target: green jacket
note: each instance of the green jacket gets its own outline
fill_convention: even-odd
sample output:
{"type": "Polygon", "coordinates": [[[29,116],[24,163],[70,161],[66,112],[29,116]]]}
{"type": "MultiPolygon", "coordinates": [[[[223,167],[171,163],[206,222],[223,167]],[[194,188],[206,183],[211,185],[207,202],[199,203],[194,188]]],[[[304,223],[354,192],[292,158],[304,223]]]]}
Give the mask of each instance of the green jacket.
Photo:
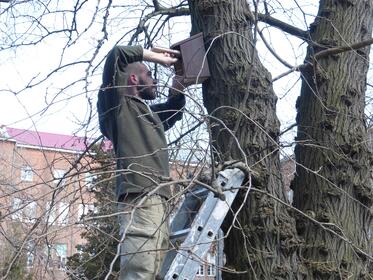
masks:
{"type": "MultiPolygon", "coordinates": [[[[169,95],[167,102],[149,106],[141,100],[135,97],[124,96],[120,94],[121,90],[126,84],[125,68],[127,64],[143,60],[143,50],[141,46],[116,46],[109,53],[105,63],[103,75],[103,83],[99,92],[97,105],[101,132],[112,141],[117,159],[117,186],[116,191],[118,199],[126,193],[143,193],[153,190],[160,183],[159,176],[169,176],[169,163],[167,145],[164,131],[173,126],[177,120],[182,119],[182,109],[185,104],[185,98],[183,94],[169,95]]],[[[170,194],[170,187],[158,188],[156,193],[168,198],[170,194]]]]}

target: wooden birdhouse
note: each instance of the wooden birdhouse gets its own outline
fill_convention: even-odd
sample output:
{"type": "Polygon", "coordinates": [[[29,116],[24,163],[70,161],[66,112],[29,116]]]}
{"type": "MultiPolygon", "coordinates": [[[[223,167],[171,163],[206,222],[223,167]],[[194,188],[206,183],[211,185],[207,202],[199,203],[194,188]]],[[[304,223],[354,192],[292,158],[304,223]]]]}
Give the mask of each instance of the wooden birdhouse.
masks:
{"type": "Polygon", "coordinates": [[[197,83],[201,83],[210,77],[210,73],[203,39],[203,34],[199,33],[191,37],[172,45],[171,48],[180,52],[181,60],[177,62],[174,66],[175,66],[176,75],[183,76],[186,81],[191,82],[197,83]]]}

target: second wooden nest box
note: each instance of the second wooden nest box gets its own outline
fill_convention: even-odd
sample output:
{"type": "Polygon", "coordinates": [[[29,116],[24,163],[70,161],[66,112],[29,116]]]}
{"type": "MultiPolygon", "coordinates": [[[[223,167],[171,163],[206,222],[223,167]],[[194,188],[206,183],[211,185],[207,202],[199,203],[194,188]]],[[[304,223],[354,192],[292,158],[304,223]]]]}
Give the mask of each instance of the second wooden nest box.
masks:
{"type": "Polygon", "coordinates": [[[181,55],[181,60],[174,65],[175,67],[176,74],[184,77],[185,81],[197,83],[201,83],[210,77],[210,73],[208,64],[206,54],[203,38],[203,33],[198,33],[198,34],[172,45],[171,48],[180,51],[181,55]]]}

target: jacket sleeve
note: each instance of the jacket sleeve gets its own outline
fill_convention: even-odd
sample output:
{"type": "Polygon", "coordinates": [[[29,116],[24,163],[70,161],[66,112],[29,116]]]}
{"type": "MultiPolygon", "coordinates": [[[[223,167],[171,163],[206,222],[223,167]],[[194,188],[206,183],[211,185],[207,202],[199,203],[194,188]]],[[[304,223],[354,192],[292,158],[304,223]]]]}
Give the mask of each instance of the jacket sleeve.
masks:
{"type": "Polygon", "coordinates": [[[166,131],[172,127],[176,122],[177,121],[182,119],[183,111],[185,104],[186,103],[184,94],[179,94],[181,93],[175,94],[169,93],[167,101],[164,103],[155,104],[150,106],[150,107],[152,111],[157,113],[160,119],[163,124],[164,130],[166,131]]]}
{"type": "Polygon", "coordinates": [[[106,60],[103,73],[103,87],[112,86],[116,86],[118,82],[118,76],[120,73],[125,71],[125,67],[129,64],[134,62],[143,61],[143,48],[140,46],[115,46],[108,54],[106,60]]]}
{"type": "Polygon", "coordinates": [[[127,65],[134,62],[142,61],[143,57],[143,50],[141,46],[115,46],[108,54],[106,60],[102,77],[102,84],[98,94],[98,99],[97,106],[100,130],[104,136],[114,142],[116,137],[116,113],[119,103],[119,98],[116,90],[116,86],[121,85],[120,75],[124,72],[127,65]]]}

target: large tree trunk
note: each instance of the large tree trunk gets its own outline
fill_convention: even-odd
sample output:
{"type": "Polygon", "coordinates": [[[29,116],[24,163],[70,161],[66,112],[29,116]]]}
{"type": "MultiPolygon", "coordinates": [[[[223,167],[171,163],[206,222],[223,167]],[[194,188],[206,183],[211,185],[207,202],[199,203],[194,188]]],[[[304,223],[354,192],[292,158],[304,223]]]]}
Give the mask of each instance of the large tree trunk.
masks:
{"type": "MultiPolygon", "coordinates": [[[[257,188],[285,201],[282,185],[279,163],[278,145],[279,123],[275,113],[276,97],[273,91],[270,75],[259,61],[253,41],[251,15],[247,2],[243,0],[232,1],[222,0],[189,0],[193,26],[192,33],[203,31],[205,42],[208,47],[212,44],[207,56],[212,77],[203,85],[204,103],[211,117],[212,139],[215,151],[215,160],[222,161],[232,159],[245,160],[256,173],[253,179],[253,187],[257,188]],[[239,124],[237,131],[234,131],[238,120],[239,124]],[[236,139],[232,139],[231,132],[236,139]]],[[[244,191],[236,201],[236,210],[240,203],[244,204],[235,224],[236,228],[230,231],[225,243],[225,251],[227,258],[227,266],[242,273],[225,273],[224,279],[301,279],[301,267],[298,263],[297,250],[300,244],[295,232],[295,223],[288,213],[286,208],[269,196],[259,193],[251,192],[247,200],[243,202],[244,191]]],[[[228,220],[225,225],[227,229],[233,220],[228,220]]]]}
{"type": "Polygon", "coordinates": [[[370,176],[372,158],[368,148],[368,138],[364,115],[364,108],[366,85],[366,77],[369,64],[369,47],[336,55],[332,55],[313,60],[314,54],[326,48],[356,43],[371,38],[373,19],[373,0],[325,0],[320,2],[319,13],[310,30],[311,42],[306,61],[313,64],[302,72],[302,91],[297,103],[298,143],[295,150],[296,160],[298,164],[293,184],[295,205],[321,223],[325,228],[301,216],[297,221],[298,233],[304,238],[306,245],[303,251],[308,270],[308,279],[367,279],[372,267],[368,265],[369,257],[363,254],[372,252],[369,240],[372,230],[372,215],[369,209],[372,205],[372,187],[370,176]],[[332,230],[333,234],[324,228],[332,230]]]}

